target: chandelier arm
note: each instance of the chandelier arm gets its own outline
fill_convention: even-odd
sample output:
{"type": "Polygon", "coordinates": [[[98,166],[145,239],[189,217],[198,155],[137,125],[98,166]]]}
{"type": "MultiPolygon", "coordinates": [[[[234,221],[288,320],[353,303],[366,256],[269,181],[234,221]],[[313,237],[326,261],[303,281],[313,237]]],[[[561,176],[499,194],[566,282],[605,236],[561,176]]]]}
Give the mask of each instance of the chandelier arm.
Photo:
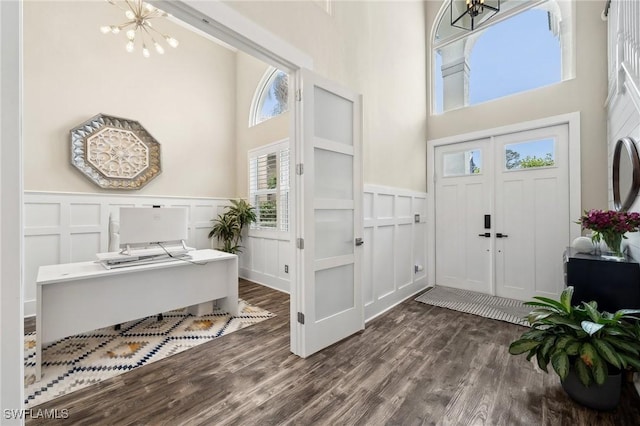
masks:
{"type": "Polygon", "coordinates": [[[129,20],[131,21],[127,21],[117,26],[121,30],[126,28],[129,26],[134,25],[137,23],[133,20],[129,20]]]}
{"type": "Polygon", "coordinates": [[[114,6],[115,6],[121,10],[126,12],[127,9],[124,8],[119,4],[112,0],[106,0],[108,3],[114,6]]]}
{"type": "Polygon", "coordinates": [[[140,38],[143,48],[146,48],[146,43],[145,39],[144,34],[146,31],[145,29],[144,26],[138,26],[143,30],[145,30],[145,31],[139,31],[140,35],[140,38]]]}
{"type": "Polygon", "coordinates": [[[136,7],[136,15],[140,17],[144,17],[144,4],[142,0],[134,0],[136,7]]]}
{"type": "MultiPolygon", "coordinates": [[[[132,2],[129,0],[124,0],[128,7],[131,12],[137,17],[138,15],[135,5],[135,2],[133,5],[132,2]]],[[[127,13],[127,9],[122,9],[126,11],[127,13]]]]}
{"type": "MultiPolygon", "coordinates": [[[[148,28],[154,31],[158,34],[163,38],[166,38],[167,36],[167,35],[163,33],[151,26],[148,26],[148,28]]],[[[147,31],[147,32],[151,37],[151,34],[147,31]]],[[[145,30],[148,30],[147,29],[145,26],[145,30]]]]}
{"type": "Polygon", "coordinates": [[[148,30],[150,28],[155,31],[161,34],[152,27],[144,26],[140,27],[143,29],[146,34],[150,37],[152,42],[155,45],[157,43],[153,36],[148,30]]]}

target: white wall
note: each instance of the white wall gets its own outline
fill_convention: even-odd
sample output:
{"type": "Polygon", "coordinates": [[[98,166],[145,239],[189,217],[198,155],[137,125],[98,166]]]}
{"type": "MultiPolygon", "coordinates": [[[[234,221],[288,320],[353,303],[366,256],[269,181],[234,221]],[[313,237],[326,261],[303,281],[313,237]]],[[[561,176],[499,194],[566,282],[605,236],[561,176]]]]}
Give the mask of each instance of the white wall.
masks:
{"type": "Polygon", "coordinates": [[[27,0],[24,4],[25,13],[24,26],[24,181],[26,190],[86,192],[115,192],[100,189],[70,164],[69,130],[97,114],[102,113],[139,121],[161,144],[163,172],[137,193],[148,195],[235,197],[235,53],[165,19],[153,21],[155,27],[177,38],[181,42],[176,50],[165,45],[165,55],[159,55],[151,48],[151,58],[144,58],[139,49],[131,54],[125,51],[126,34],[101,34],[99,26],[122,23],[126,18],[121,10],[103,1],[49,1],[27,0]]]}
{"type": "MultiPolygon", "coordinates": [[[[636,142],[636,148],[640,150],[640,90],[635,89],[640,86],[640,72],[636,75],[631,75],[621,68],[619,61],[631,62],[635,63],[635,71],[640,65],[640,51],[625,48],[620,45],[622,39],[626,38],[637,46],[640,42],[637,38],[639,34],[638,31],[633,32],[625,31],[621,24],[623,19],[625,24],[637,30],[640,25],[640,16],[629,14],[627,10],[621,9],[621,3],[626,3],[625,8],[634,3],[629,0],[614,0],[609,11],[608,24],[608,41],[609,45],[608,70],[609,95],[607,106],[607,123],[608,159],[607,167],[608,199],[609,208],[613,208],[612,173],[612,163],[615,144],[618,139],[625,137],[632,137],[636,142]],[[635,33],[636,39],[630,39],[635,33]],[[635,81],[635,88],[631,82],[635,81]],[[622,37],[620,33],[625,33],[622,37]]],[[[636,260],[640,260],[640,232],[627,234],[628,239],[624,241],[628,247],[630,255],[636,260]]],[[[640,198],[638,198],[628,211],[640,212],[640,198]]],[[[640,374],[636,373],[634,382],[636,390],[640,395],[640,374]]],[[[634,71],[633,66],[626,69],[634,71]]]]}
{"type": "Polygon", "coordinates": [[[119,207],[150,207],[154,205],[165,207],[185,207],[188,211],[189,237],[186,244],[197,249],[211,248],[211,241],[207,238],[212,225],[211,219],[224,211],[224,206],[229,204],[227,199],[212,198],[162,197],[153,196],[68,193],[34,192],[27,191],[24,197],[24,235],[25,267],[24,312],[26,316],[35,315],[36,280],[39,266],[73,262],[94,261],[96,253],[108,251],[108,226],[110,214],[114,220],[119,220],[119,207]]]}
{"type": "MultiPolygon", "coordinates": [[[[613,157],[616,141],[624,137],[632,137],[636,142],[636,146],[640,151],[640,89],[640,75],[630,75],[636,70],[640,60],[640,51],[625,48],[622,44],[624,38],[634,35],[621,25],[627,25],[637,29],[640,24],[640,16],[630,17],[628,11],[621,8],[623,1],[614,1],[610,8],[608,21],[609,43],[609,86],[609,95],[607,107],[608,117],[608,161],[607,166],[608,201],[609,207],[613,209],[612,170],[613,157]],[[628,67],[632,63],[636,63],[636,68],[628,67]],[[622,62],[626,63],[626,67],[622,69],[622,62]],[[623,37],[619,33],[624,33],[623,37]]],[[[640,233],[628,234],[626,242],[633,258],[640,260],[640,233]]],[[[640,211],[640,198],[637,198],[630,211],[640,211]]],[[[640,43],[638,38],[626,40],[631,43],[640,43]]],[[[623,3],[631,3],[626,0],[623,3]]]]}
{"type": "Polygon", "coordinates": [[[312,57],[316,73],[340,83],[363,95],[364,130],[363,137],[364,182],[420,191],[426,191],[426,131],[425,124],[426,110],[425,27],[424,2],[415,0],[403,1],[332,1],[333,14],[329,15],[316,1],[228,1],[228,5],[312,57]]]}
{"type": "MultiPolygon", "coordinates": [[[[631,100],[631,96],[627,93],[622,93],[614,97],[609,106],[609,126],[607,139],[609,143],[608,166],[608,183],[609,207],[613,209],[612,172],[612,163],[615,144],[618,139],[630,136],[636,141],[636,148],[640,151],[640,111],[631,100]]],[[[628,234],[628,238],[625,242],[628,246],[632,257],[640,260],[640,233],[628,234]]],[[[635,202],[629,210],[632,211],[640,212],[640,198],[637,198],[635,202]]]]}
{"type": "MultiPolygon", "coordinates": [[[[606,111],[604,107],[607,90],[606,24],[600,18],[605,2],[595,1],[575,1],[576,53],[576,77],[561,83],[437,115],[429,116],[427,122],[427,134],[429,140],[538,119],[579,111],[581,115],[581,135],[582,205],[584,209],[597,208],[605,208],[607,200],[606,175],[607,171],[606,164],[603,160],[607,155],[606,132],[606,111]]],[[[428,35],[443,1],[426,1],[428,35]]],[[[431,53],[429,53],[429,67],[431,67],[431,53]]]]}

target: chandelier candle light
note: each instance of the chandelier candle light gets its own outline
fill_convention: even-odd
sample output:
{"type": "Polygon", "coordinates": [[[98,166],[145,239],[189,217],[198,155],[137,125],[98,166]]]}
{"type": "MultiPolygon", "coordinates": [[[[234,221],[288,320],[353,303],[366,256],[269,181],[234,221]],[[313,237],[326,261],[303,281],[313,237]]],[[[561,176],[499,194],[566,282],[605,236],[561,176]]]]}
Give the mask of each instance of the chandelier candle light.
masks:
{"type": "Polygon", "coordinates": [[[161,33],[152,26],[151,19],[170,16],[169,14],[141,0],[124,0],[128,8],[123,8],[113,0],[105,0],[109,3],[124,11],[128,21],[118,25],[107,25],[100,28],[101,32],[105,34],[109,33],[118,34],[122,31],[126,30],[126,34],[128,41],[126,45],[126,50],[130,53],[135,50],[135,40],[140,38],[142,47],[142,54],[146,59],[151,55],[147,45],[149,39],[158,54],[164,54],[164,47],[156,40],[155,35],[163,38],[169,46],[176,48],[179,44],[176,39],[168,35],[161,33]]]}

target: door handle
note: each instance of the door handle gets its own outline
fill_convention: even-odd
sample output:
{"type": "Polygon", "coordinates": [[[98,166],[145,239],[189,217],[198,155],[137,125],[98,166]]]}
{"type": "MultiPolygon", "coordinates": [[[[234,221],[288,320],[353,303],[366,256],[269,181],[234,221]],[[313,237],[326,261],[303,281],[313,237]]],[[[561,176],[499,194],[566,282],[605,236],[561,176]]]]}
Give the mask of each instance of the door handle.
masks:
{"type": "Polygon", "coordinates": [[[508,236],[508,235],[500,233],[496,233],[496,238],[507,238],[508,236]]]}
{"type": "Polygon", "coordinates": [[[360,246],[364,244],[364,242],[362,238],[356,238],[355,240],[355,244],[356,246],[360,246]]]}
{"type": "Polygon", "coordinates": [[[488,232],[484,233],[482,233],[478,234],[478,236],[487,238],[491,237],[491,234],[488,232]]]}

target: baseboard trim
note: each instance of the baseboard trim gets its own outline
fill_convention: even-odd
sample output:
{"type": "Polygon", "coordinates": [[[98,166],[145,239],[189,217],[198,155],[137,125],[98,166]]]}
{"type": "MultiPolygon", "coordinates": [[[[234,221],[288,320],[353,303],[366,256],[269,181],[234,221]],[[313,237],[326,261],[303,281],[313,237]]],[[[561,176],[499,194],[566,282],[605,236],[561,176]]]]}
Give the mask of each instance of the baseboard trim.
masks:
{"type": "Polygon", "coordinates": [[[290,294],[290,292],[286,290],[264,282],[259,279],[256,279],[255,275],[252,275],[249,270],[244,268],[240,268],[239,273],[239,278],[241,278],[252,282],[269,288],[286,294],[290,294]]]}
{"type": "Polygon", "coordinates": [[[397,306],[407,300],[413,297],[429,288],[433,287],[426,284],[419,289],[414,291],[402,299],[396,302],[382,310],[382,311],[375,314],[371,317],[365,320],[365,324],[371,321],[397,306]]]}
{"type": "Polygon", "coordinates": [[[36,301],[37,300],[34,299],[30,300],[25,300],[24,303],[24,318],[33,317],[36,315],[36,301]]]}

